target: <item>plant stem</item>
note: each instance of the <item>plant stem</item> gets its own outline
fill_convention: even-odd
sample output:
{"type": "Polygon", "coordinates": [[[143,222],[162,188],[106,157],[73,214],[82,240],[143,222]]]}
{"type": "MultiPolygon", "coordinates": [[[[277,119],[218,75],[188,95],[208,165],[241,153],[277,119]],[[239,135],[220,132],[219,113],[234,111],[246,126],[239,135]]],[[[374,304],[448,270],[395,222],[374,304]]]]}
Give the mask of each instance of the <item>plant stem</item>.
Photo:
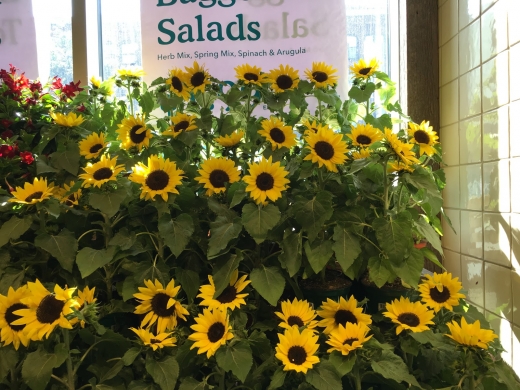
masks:
{"type": "Polygon", "coordinates": [[[385,159],[383,163],[383,173],[384,193],[384,197],[383,195],[384,203],[384,216],[386,216],[389,208],[389,202],[388,197],[389,187],[387,179],[387,159],[385,159]]]}
{"type": "Polygon", "coordinates": [[[53,374],[51,374],[51,377],[61,383],[66,387],[68,388],[68,384],[60,378],[53,374]]]}
{"type": "Polygon", "coordinates": [[[133,98],[131,94],[130,83],[130,81],[128,81],[127,86],[128,93],[128,97],[130,102],[131,115],[133,116],[134,115],[134,111],[133,98]]]}
{"type": "Polygon", "coordinates": [[[67,329],[63,329],[64,342],[66,346],[67,350],[67,361],[66,359],[67,370],[68,380],[67,378],[68,386],[69,390],[74,390],[75,388],[74,383],[75,377],[75,373],[73,369],[71,356],[70,355],[70,339],[69,330],[67,329]]]}
{"type": "Polygon", "coordinates": [[[320,124],[322,121],[322,112],[321,101],[318,97],[317,99],[318,103],[319,116],[320,124]]]}
{"type": "Polygon", "coordinates": [[[221,375],[219,383],[219,389],[221,390],[225,390],[226,386],[225,385],[225,371],[223,370],[221,370],[221,375]]]}
{"type": "Polygon", "coordinates": [[[11,379],[10,384],[10,388],[13,390],[17,390],[18,388],[18,382],[16,376],[16,369],[14,368],[13,367],[10,371],[10,375],[11,379]]]}
{"type": "Polygon", "coordinates": [[[362,390],[361,379],[360,375],[359,374],[359,369],[357,368],[351,372],[354,374],[350,376],[354,379],[354,385],[356,390],[362,390]]]}
{"type": "Polygon", "coordinates": [[[98,231],[97,232],[105,233],[104,232],[104,231],[100,229],[92,229],[90,230],[89,230],[85,232],[79,237],[77,241],[78,241],[79,244],[79,242],[84,236],[90,233],[98,231]]]}

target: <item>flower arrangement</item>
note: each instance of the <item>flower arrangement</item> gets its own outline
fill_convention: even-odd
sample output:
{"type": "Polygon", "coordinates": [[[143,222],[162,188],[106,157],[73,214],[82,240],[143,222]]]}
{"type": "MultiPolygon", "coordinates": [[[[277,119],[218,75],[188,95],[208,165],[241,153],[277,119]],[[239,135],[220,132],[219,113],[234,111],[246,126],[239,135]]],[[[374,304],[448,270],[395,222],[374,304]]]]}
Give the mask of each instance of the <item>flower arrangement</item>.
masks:
{"type": "Polygon", "coordinates": [[[45,85],[28,80],[14,68],[0,73],[0,164],[3,180],[0,196],[0,339],[0,379],[6,388],[127,389],[292,389],[517,388],[519,379],[500,357],[501,347],[482,314],[465,302],[461,284],[447,272],[421,278],[425,256],[440,265],[432,249],[440,253],[443,171],[431,169],[432,163],[442,164],[438,138],[428,122],[413,123],[394,99],[395,86],[374,60],[354,64],[349,100],[342,100],[334,90],[338,80],[332,65],[313,63],[304,80],[294,68],[282,65],[266,73],[249,63],[237,67],[235,83],[218,81],[202,64],[175,70],[147,85],[141,81],[142,70],[121,69],[115,77],[102,82],[94,77],[84,89],[73,83],[63,86],[57,77],[45,85]],[[312,302],[304,287],[307,280],[327,286],[330,272],[381,287],[391,282],[408,287],[401,298],[387,302],[382,313],[364,313],[366,302],[347,295],[312,302]],[[126,101],[114,97],[115,86],[126,91],[126,101]],[[423,239],[430,244],[423,248],[414,245],[423,239]],[[392,130],[405,122],[406,130],[392,130]]]}

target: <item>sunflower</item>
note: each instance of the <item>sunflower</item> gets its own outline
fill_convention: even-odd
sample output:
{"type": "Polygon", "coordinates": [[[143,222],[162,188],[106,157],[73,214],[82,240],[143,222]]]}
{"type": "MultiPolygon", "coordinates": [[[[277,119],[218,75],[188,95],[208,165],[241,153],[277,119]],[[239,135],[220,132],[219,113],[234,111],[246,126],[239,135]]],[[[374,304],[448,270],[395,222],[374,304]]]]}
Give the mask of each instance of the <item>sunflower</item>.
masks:
{"type": "Polygon", "coordinates": [[[170,70],[168,79],[166,79],[166,84],[170,86],[170,91],[184,100],[190,100],[190,94],[187,87],[185,86],[186,82],[186,74],[182,70],[178,68],[173,68],[175,69],[170,70]]]}
{"type": "Polygon", "coordinates": [[[279,93],[283,92],[287,90],[292,90],[297,87],[299,82],[299,78],[298,71],[288,65],[284,66],[280,64],[279,68],[276,68],[270,71],[268,77],[267,82],[271,83],[271,87],[275,93],[279,93]]]}
{"type": "Polygon", "coordinates": [[[196,296],[204,300],[198,305],[203,306],[208,306],[209,310],[218,309],[225,311],[229,308],[232,310],[246,304],[244,298],[248,296],[248,293],[241,293],[250,282],[247,278],[247,275],[244,275],[238,279],[238,270],[235,270],[231,275],[229,284],[219,296],[215,297],[216,288],[212,276],[208,274],[209,285],[202,285],[200,288],[200,294],[196,296]]]}
{"type": "Polygon", "coordinates": [[[147,128],[143,118],[138,116],[138,117],[131,116],[122,120],[118,127],[118,138],[121,142],[121,147],[127,150],[135,146],[140,152],[143,147],[148,147],[150,138],[152,138],[151,130],[147,128]]]}
{"type": "Polygon", "coordinates": [[[392,161],[394,162],[389,162],[387,166],[387,173],[404,172],[413,172],[414,170],[413,165],[409,165],[399,161],[392,161]]]}
{"type": "Polygon", "coordinates": [[[473,324],[468,324],[463,316],[460,325],[455,321],[446,324],[452,334],[446,335],[458,343],[464,345],[473,347],[477,346],[484,349],[488,349],[488,343],[498,337],[492,330],[482,329],[480,327],[480,321],[476,320],[473,324]]]}
{"type": "Polygon", "coordinates": [[[343,164],[347,158],[346,153],[348,151],[346,142],[341,138],[343,138],[342,134],[336,134],[329,128],[319,129],[317,133],[311,133],[304,137],[308,144],[307,149],[310,149],[310,153],[303,160],[310,160],[314,163],[318,163],[320,168],[324,165],[329,171],[338,172],[337,165],[339,164],[343,164]]]}
{"type": "Polygon", "coordinates": [[[348,323],[356,324],[360,323],[368,325],[372,323],[371,316],[367,314],[363,314],[363,309],[357,307],[357,301],[352,295],[347,302],[342,296],[338,302],[337,302],[327,297],[327,302],[323,302],[321,308],[323,309],[316,311],[318,315],[323,318],[317,325],[325,328],[323,333],[328,334],[337,329],[341,325],[345,326],[348,323]]]}
{"type": "Polygon", "coordinates": [[[357,63],[350,67],[350,69],[354,74],[353,78],[361,78],[366,79],[373,75],[378,69],[379,65],[378,61],[374,58],[367,64],[364,59],[360,59],[357,63]]]}
{"type": "Polygon", "coordinates": [[[200,66],[196,60],[191,68],[185,66],[186,73],[186,77],[185,81],[192,93],[196,93],[197,91],[204,92],[205,90],[205,86],[210,84],[210,76],[208,72],[204,68],[204,66],[200,66]]]}
{"type": "Polygon", "coordinates": [[[140,292],[133,295],[136,299],[141,300],[133,313],[140,314],[146,314],[141,323],[141,327],[150,328],[153,324],[157,323],[157,333],[167,330],[173,330],[177,325],[177,317],[185,321],[186,319],[185,315],[189,315],[188,311],[175,299],[178,292],[181,286],[179,285],[175,287],[175,282],[172,278],[165,289],[157,279],[154,283],[150,280],[144,280],[145,287],[138,287],[140,292]]]}
{"type": "Polygon", "coordinates": [[[117,73],[119,77],[123,80],[137,80],[144,76],[145,74],[144,70],[137,68],[131,68],[129,69],[121,69],[117,70],[117,73]]]}
{"type": "Polygon", "coordinates": [[[216,142],[222,146],[227,148],[232,147],[236,145],[241,141],[245,134],[246,133],[242,130],[238,130],[228,135],[226,135],[215,138],[215,142],[216,142]]]}
{"type": "Polygon", "coordinates": [[[132,173],[129,177],[130,181],[137,183],[141,185],[141,193],[140,198],[153,201],[156,195],[160,195],[165,202],[168,200],[168,193],[180,194],[175,186],[180,186],[184,171],[177,169],[176,163],[158,156],[159,155],[151,155],[148,159],[148,167],[139,161],[132,169],[132,173]]]}
{"type": "Polygon", "coordinates": [[[351,134],[346,135],[352,140],[352,144],[363,148],[371,145],[374,143],[383,139],[383,134],[380,130],[375,128],[369,124],[358,124],[351,129],[351,134]]]}
{"type": "Polygon", "coordinates": [[[410,122],[409,124],[408,135],[411,137],[409,142],[414,143],[419,145],[419,155],[425,154],[431,156],[436,153],[436,151],[433,146],[438,143],[437,141],[439,138],[431,125],[429,127],[429,121],[422,121],[420,125],[410,122]]]}
{"type": "Polygon", "coordinates": [[[91,82],[93,88],[98,89],[99,89],[101,84],[101,80],[95,76],[93,76],[90,78],[90,82],[91,82]]]}
{"type": "Polygon", "coordinates": [[[385,128],[384,133],[385,138],[387,142],[390,147],[396,154],[400,161],[406,165],[410,165],[415,163],[419,163],[419,161],[412,150],[414,144],[403,143],[405,142],[400,141],[397,135],[391,129],[385,128]]]}
{"type": "Polygon", "coordinates": [[[216,193],[220,193],[226,191],[226,183],[233,183],[239,181],[239,172],[233,161],[226,158],[213,158],[213,157],[204,161],[201,165],[201,169],[199,171],[200,176],[194,179],[200,183],[202,182],[207,190],[205,195],[210,196],[216,193]]]}
{"type": "Polygon", "coordinates": [[[369,340],[373,335],[366,337],[369,330],[370,330],[366,324],[362,323],[357,323],[357,324],[348,322],[346,325],[340,325],[330,333],[329,339],[325,342],[333,347],[326,352],[330,353],[336,350],[342,353],[342,355],[347,355],[352,351],[363,346],[363,343],[369,340]]]}
{"type": "Polygon", "coordinates": [[[175,337],[169,337],[172,333],[159,333],[156,335],[145,329],[139,328],[140,329],[132,328],[128,328],[138,335],[144,345],[149,346],[155,351],[164,347],[174,347],[177,340],[175,337]]]}
{"type": "Polygon", "coordinates": [[[75,183],[76,182],[72,181],[68,184],[64,184],[63,187],[56,187],[56,195],[60,202],[65,204],[70,207],[79,205],[79,199],[82,194],[81,188],[72,193],[68,194],[73,186],[74,187],[75,183]]]}
{"type": "Polygon", "coordinates": [[[323,88],[329,85],[332,87],[336,84],[338,80],[338,76],[332,75],[338,71],[330,65],[323,62],[313,62],[311,70],[307,69],[306,68],[305,73],[309,81],[310,81],[314,84],[316,88],[323,88]]]}
{"type": "Polygon", "coordinates": [[[264,137],[270,142],[272,146],[272,151],[278,148],[285,147],[290,148],[296,145],[296,137],[293,131],[291,126],[285,126],[283,121],[271,115],[270,119],[263,120],[261,124],[263,129],[257,132],[264,137]]]}
{"type": "Polygon", "coordinates": [[[172,122],[172,124],[167,130],[162,133],[162,135],[177,137],[182,131],[192,131],[197,129],[196,121],[196,117],[188,114],[177,112],[175,116],[170,118],[172,122]]]}
{"type": "Polygon", "coordinates": [[[400,300],[395,299],[392,303],[387,303],[386,306],[387,311],[382,314],[398,325],[396,330],[396,334],[399,335],[403,330],[408,329],[415,333],[418,332],[422,332],[428,330],[428,325],[433,324],[432,319],[434,316],[434,312],[427,309],[427,307],[419,302],[412,302],[407,298],[401,297],[400,300]]]}
{"type": "MultiPolygon", "coordinates": [[[[95,287],[91,289],[87,286],[82,290],[78,290],[78,295],[75,299],[78,305],[77,310],[80,311],[86,306],[84,305],[90,305],[96,302],[97,298],[94,298],[95,287]]],[[[85,320],[79,320],[78,318],[74,318],[70,320],[71,325],[74,325],[79,322],[81,327],[84,328],[85,324],[85,320]]]]}
{"type": "Polygon", "coordinates": [[[52,185],[52,183],[48,186],[46,178],[39,178],[35,177],[32,184],[28,182],[24,183],[24,188],[17,186],[15,191],[12,192],[13,198],[9,198],[9,202],[13,202],[25,204],[34,204],[42,201],[49,198],[53,195],[54,188],[52,185]]]}
{"type": "Polygon", "coordinates": [[[249,167],[249,175],[244,176],[243,181],[248,184],[245,191],[250,192],[250,196],[254,199],[257,204],[264,203],[268,197],[273,202],[282,196],[281,192],[285,190],[289,181],[289,180],[284,177],[288,175],[288,173],[284,168],[280,166],[280,162],[272,163],[272,156],[266,161],[264,157],[259,163],[248,163],[249,167]]]}
{"type": "Polygon", "coordinates": [[[279,342],[275,349],[276,352],[275,357],[280,360],[284,365],[283,371],[293,370],[307,374],[308,369],[312,369],[313,365],[319,363],[319,358],[314,355],[318,349],[318,337],[311,329],[303,329],[301,333],[298,327],[294,326],[285,330],[283,334],[278,334],[279,342]]]}
{"type": "Polygon", "coordinates": [[[238,66],[234,68],[236,75],[235,77],[239,80],[243,80],[246,85],[253,84],[261,86],[263,83],[267,83],[267,77],[263,72],[262,74],[261,68],[256,66],[252,66],[248,64],[244,64],[238,66]]]}
{"type": "Polygon", "coordinates": [[[83,140],[79,142],[80,155],[85,156],[86,159],[91,159],[99,157],[100,153],[101,153],[103,148],[105,148],[108,144],[108,142],[105,142],[105,137],[104,133],[96,134],[98,133],[92,133],[83,140]]]}
{"type": "Polygon", "coordinates": [[[444,272],[443,274],[434,273],[433,277],[427,274],[423,283],[419,284],[419,291],[421,295],[423,303],[434,310],[436,312],[440,311],[443,307],[451,311],[453,310],[453,306],[457,306],[459,303],[459,299],[466,298],[464,294],[460,293],[462,286],[461,282],[458,281],[458,277],[453,278],[451,273],[444,272]]]}
{"type": "Polygon", "coordinates": [[[41,340],[45,337],[49,336],[57,325],[63,328],[71,329],[72,327],[66,316],[72,313],[72,306],[77,306],[77,302],[71,297],[76,288],[63,289],[56,284],[54,288],[54,294],[49,292],[41,283],[38,279],[36,282],[28,282],[27,286],[30,291],[30,295],[20,300],[26,307],[14,311],[13,314],[22,317],[12,322],[13,325],[25,325],[24,331],[29,339],[34,340],[41,340]]]}
{"type": "Polygon", "coordinates": [[[370,149],[366,148],[362,148],[358,151],[353,151],[351,155],[352,159],[356,160],[370,157],[372,153],[370,149]]]}
{"type": "Polygon", "coordinates": [[[234,337],[229,324],[229,319],[226,312],[216,309],[212,310],[208,309],[204,309],[202,314],[199,314],[195,321],[198,323],[190,327],[196,332],[190,335],[187,339],[195,341],[195,342],[190,349],[198,348],[197,354],[201,354],[206,352],[208,359],[215,354],[218,348],[234,337]]]}
{"type": "Polygon", "coordinates": [[[65,115],[60,113],[51,112],[50,115],[54,120],[56,124],[66,127],[75,127],[81,125],[85,120],[82,115],[71,112],[65,115]]]}
{"type": "Polygon", "coordinates": [[[82,186],[86,188],[92,186],[100,188],[102,184],[112,180],[116,180],[117,175],[124,170],[124,165],[116,165],[117,157],[110,159],[107,155],[103,155],[99,161],[93,164],[88,162],[86,167],[82,168],[85,172],[78,177],[84,180],[82,186]]]}
{"type": "Polygon", "coordinates": [[[302,327],[304,326],[308,329],[312,329],[317,326],[318,322],[314,320],[317,315],[307,300],[299,300],[295,298],[291,303],[289,300],[281,302],[281,312],[275,312],[275,314],[283,321],[278,325],[283,328],[289,329],[293,326],[302,327]]]}
{"type": "Polygon", "coordinates": [[[8,290],[7,296],[0,294],[0,339],[4,344],[4,346],[12,343],[15,349],[18,350],[20,343],[26,347],[28,346],[30,340],[24,332],[25,325],[14,325],[13,322],[21,318],[20,316],[14,314],[15,311],[22,309],[28,309],[28,306],[22,303],[21,300],[28,297],[29,293],[26,286],[24,285],[15,290],[10,286],[8,290]]]}

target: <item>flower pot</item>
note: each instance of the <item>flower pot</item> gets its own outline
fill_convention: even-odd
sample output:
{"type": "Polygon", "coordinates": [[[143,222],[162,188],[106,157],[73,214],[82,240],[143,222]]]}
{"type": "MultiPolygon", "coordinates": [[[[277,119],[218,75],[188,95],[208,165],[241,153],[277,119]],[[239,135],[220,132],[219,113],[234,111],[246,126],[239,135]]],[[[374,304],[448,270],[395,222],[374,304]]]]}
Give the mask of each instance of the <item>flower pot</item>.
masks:
{"type": "Polygon", "coordinates": [[[349,297],[352,284],[352,281],[345,276],[340,272],[331,269],[327,269],[325,277],[323,281],[320,274],[312,278],[302,280],[299,285],[305,299],[306,299],[313,304],[315,309],[319,308],[323,302],[329,298],[333,300],[337,300],[341,297],[347,298],[349,297]]]}
{"type": "Polygon", "coordinates": [[[364,297],[368,299],[366,313],[371,315],[383,310],[386,310],[386,304],[407,294],[409,289],[402,286],[400,282],[396,282],[391,284],[386,284],[379,288],[365,277],[361,282],[363,289],[364,297]]]}

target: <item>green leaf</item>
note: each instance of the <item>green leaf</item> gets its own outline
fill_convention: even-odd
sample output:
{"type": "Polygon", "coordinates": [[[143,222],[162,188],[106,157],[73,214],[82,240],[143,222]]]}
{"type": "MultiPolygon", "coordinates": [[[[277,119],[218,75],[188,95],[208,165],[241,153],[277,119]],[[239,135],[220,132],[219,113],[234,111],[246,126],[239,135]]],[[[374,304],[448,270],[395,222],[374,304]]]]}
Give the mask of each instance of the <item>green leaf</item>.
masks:
{"type": "Polygon", "coordinates": [[[368,265],[370,280],[374,282],[378,288],[383,286],[389,279],[391,277],[392,273],[385,265],[383,261],[380,257],[374,257],[369,258],[368,265]]]}
{"type": "Polygon", "coordinates": [[[131,248],[135,242],[136,236],[135,232],[131,231],[129,232],[127,228],[125,227],[115,234],[113,238],[107,243],[111,246],[118,246],[121,250],[125,251],[131,248]]]}
{"type": "Polygon", "coordinates": [[[375,84],[373,83],[367,83],[365,87],[362,89],[356,86],[353,86],[349,91],[348,95],[359,103],[368,101],[375,90],[375,84]]]}
{"type": "Polygon", "coordinates": [[[139,347],[133,347],[126,351],[121,360],[125,366],[127,366],[131,365],[141,352],[141,348],[139,347]]]}
{"type": "Polygon", "coordinates": [[[69,356],[69,352],[66,345],[64,343],[60,343],[55,345],[54,349],[54,353],[56,356],[56,362],[54,368],[58,368],[59,367],[66,361],[68,356],[69,356]]]}
{"type": "Polygon", "coordinates": [[[316,274],[320,272],[326,265],[331,259],[333,255],[332,245],[332,241],[324,241],[314,245],[309,244],[309,241],[306,241],[304,245],[305,253],[310,264],[313,270],[316,274]]]}
{"type": "Polygon", "coordinates": [[[349,373],[353,368],[356,361],[356,355],[352,354],[345,356],[338,352],[339,351],[335,351],[330,354],[329,361],[334,367],[339,376],[342,377],[349,373]]]}
{"type": "Polygon", "coordinates": [[[255,240],[257,244],[259,244],[264,241],[269,231],[276,226],[280,219],[281,214],[278,207],[270,203],[266,206],[257,205],[249,203],[242,208],[242,222],[246,230],[255,240]]]}
{"type": "Polygon", "coordinates": [[[25,384],[29,386],[33,390],[44,390],[50,380],[53,368],[56,366],[57,358],[55,354],[49,353],[40,348],[34,352],[28,354],[22,366],[22,377],[25,384]]]}
{"type": "Polygon", "coordinates": [[[34,242],[36,246],[41,248],[48,252],[59,261],[61,266],[67,271],[72,272],[72,270],[78,247],[78,243],[73,233],[66,229],[63,229],[57,236],[53,236],[46,233],[40,234],[36,237],[34,242]]]}
{"type": "Polygon", "coordinates": [[[520,382],[517,380],[513,369],[502,360],[494,362],[493,367],[497,373],[500,380],[507,385],[508,389],[516,389],[520,388],[520,382]]]}
{"type": "Polygon", "coordinates": [[[386,114],[384,114],[379,117],[375,117],[369,114],[368,113],[365,117],[365,121],[370,124],[374,127],[379,129],[383,132],[385,128],[392,128],[393,126],[392,120],[390,115],[386,114]]]}
{"type": "Polygon", "coordinates": [[[140,101],[140,105],[144,113],[149,113],[153,110],[154,106],[154,100],[153,95],[149,92],[148,91],[141,95],[140,101]]]}
{"type": "Polygon", "coordinates": [[[223,348],[219,348],[216,354],[216,361],[219,366],[226,371],[231,371],[240,381],[244,382],[252,366],[253,362],[252,353],[248,343],[244,340],[240,340],[223,348]]]}
{"type": "Polygon", "coordinates": [[[116,363],[105,372],[103,374],[100,379],[100,383],[106,382],[107,381],[113,378],[121,371],[124,366],[124,364],[122,360],[118,360],[116,363]]]}
{"type": "Polygon", "coordinates": [[[109,217],[114,216],[119,210],[121,204],[128,194],[124,188],[120,187],[113,192],[107,193],[91,193],[89,196],[89,204],[93,207],[99,210],[104,213],[109,217]]]}
{"type": "Polygon", "coordinates": [[[52,165],[58,169],[62,169],[66,171],[75,176],[77,175],[79,168],[79,163],[80,157],[79,148],[77,144],[69,144],[67,150],[59,152],[55,152],[50,156],[52,165]]]}
{"type": "Polygon", "coordinates": [[[8,267],[3,274],[0,279],[0,293],[6,295],[7,295],[10,286],[16,289],[21,286],[25,276],[25,269],[20,270],[14,268],[8,267]]]}
{"type": "Polygon", "coordinates": [[[122,290],[122,295],[123,301],[126,301],[133,298],[133,294],[137,293],[138,291],[138,287],[134,279],[133,275],[126,277],[123,283],[122,290]]]}
{"type": "Polygon", "coordinates": [[[407,366],[401,358],[392,352],[384,349],[380,357],[374,357],[371,363],[371,366],[373,370],[381,375],[385,378],[394,380],[399,383],[405,381],[414,386],[421,388],[415,377],[410,374],[407,366]]]}
{"type": "Polygon", "coordinates": [[[278,258],[283,267],[287,269],[290,277],[293,277],[300,269],[302,261],[302,236],[301,232],[297,233],[292,232],[290,228],[284,231],[284,238],[282,242],[282,252],[278,258]]]}
{"type": "Polygon", "coordinates": [[[44,173],[54,173],[58,172],[58,170],[46,164],[44,160],[41,157],[36,160],[37,175],[40,175],[44,173]]]}
{"type": "Polygon", "coordinates": [[[372,225],[379,243],[381,247],[390,260],[396,264],[400,264],[405,256],[407,256],[409,249],[413,246],[413,242],[411,228],[411,216],[406,210],[394,216],[389,216],[386,218],[376,218],[372,225]]]}
{"type": "Polygon", "coordinates": [[[328,192],[323,191],[319,193],[311,200],[303,199],[296,202],[292,207],[295,218],[298,222],[308,234],[308,240],[313,241],[317,235],[323,228],[324,223],[333,215],[332,202],[332,195],[328,192]]]}
{"type": "Polygon", "coordinates": [[[267,390],[274,390],[279,388],[283,386],[285,380],[286,374],[286,373],[282,368],[278,368],[272,376],[272,377],[271,381],[267,390]]]}
{"type": "Polygon", "coordinates": [[[428,223],[424,217],[420,217],[417,221],[414,221],[416,227],[420,234],[424,236],[429,243],[441,254],[443,254],[443,250],[439,236],[433,227],[428,223]]]}
{"type": "Polygon", "coordinates": [[[435,197],[440,197],[440,192],[435,180],[434,176],[427,170],[417,165],[413,173],[407,173],[402,176],[403,180],[417,189],[425,189],[427,193],[435,197]]]}
{"type": "Polygon", "coordinates": [[[96,250],[89,247],[85,247],[80,250],[77,254],[76,258],[76,262],[79,269],[82,277],[84,278],[92,274],[93,272],[107,264],[113,259],[115,252],[115,247],[110,247],[107,249],[96,250]]]}
{"type": "Polygon", "coordinates": [[[231,277],[232,273],[237,269],[243,257],[241,253],[233,254],[234,255],[227,256],[217,261],[214,267],[213,272],[213,278],[215,285],[215,293],[214,297],[218,297],[224,290],[229,284],[231,277]]]}
{"type": "Polygon", "coordinates": [[[324,362],[319,365],[318,367],[308,371],[305,377],[306,381],[312,385],[319,390],[334,390],[341,389],[342,387],[341,379],[340,379],[333,366],[324,362]]]}
{"type": "Polygon", "coordinates": [[[420,251],[416,248],[412,248],[408,257],[403,259],[399,267],[392,263],[392,268],[395,274],[399,276],[403,282],[404,282],[415,288],[417,287],[420,280],[422,271],[424,267],[424,257],[420,251]]]}
{"type": "Polygon", "coordinates": [[[17,239],[27,231],[30,227],[32,223],[32,218],[30,215],[26,215],[23,219],[17,218],[16,216],[12,216],[9,221],[5,222],[0,229],[0,247],[6,244],[12,239],[17,239]]]}
{"type": "Polygon", "coordinates": [[[190,302],[192,302],[196,296],[200,286],[200,280],[199,275],[197,272],[187,269],[179,268],[176,269],[176,277],[178,281],[181,285],[187,296],[190,302]]]}
{"type": "Polygon", "coordinates": [[[346,226],[340,225],[336,225],[334,229],[334,234],[333,238],[334,242],[332,248],[335,254],[335,258],[345,272],[354,262],[361,252],[361,247],[358,239],[346,226]]]}
{"type": "Polygon", "coordinates": [[[285,285],[285,280],[278,267],[266,267],[262,264],[260,268],[255,268],[250,275],[251,284],[263,298],[267,300],[272,306],[276,306],[283,292],[285,285]]]}
{"type": "Polygon", "coordinates": [[[206,389],[206,384],[203,382],[199,382],[191,377],[187,377],[181,384],[179,388],[179,390],[202,390],[206,389]]]}
{"type": "Polygon", "coordinates": [[[183,252],[189,242],[190,238],[193,234],[194,230],[193,218],[188,214],[182,214],[173,220],[171,218],[169,214],[163,214],[159,220],[158,227],[159,233],[176,258],[183,252]]]}
{"type": "Polygon", "coordinates": [[[0,350],[0,381],[3,381],[11,370],[15,368],[18,361],[18,356],[16,352],[13,348],[3,347],[0,350]]]}
{"type": "Polygon", "coordinates": [[[127,390],[156,390],[157,386],[153,383],[149,383],[142,381],[133,381],[129,383],[127,390]]]}
{"type": "Polygon", "coordinates": [[[168,356],[164,359],[160,361],[153,358],[152,356],[147,357],[145,366],[146,370],[151,376],[156,384],[158,384],[162,390],[169,390],[174,389],[176,384],[179,373],[179,366],[174,356],[168,356]]]}
{"type": "Polygon", "coordinates": [[[225,217],[221,216],[218,216],[215,222],[210,223],[210,235],[208,250],[208,257],[210,258],[216,256],[220,252],[227,247],[227,245],[232,239],[237,238],[242,230],[241,218],[234,218],[232,222],[225,217]]]}

